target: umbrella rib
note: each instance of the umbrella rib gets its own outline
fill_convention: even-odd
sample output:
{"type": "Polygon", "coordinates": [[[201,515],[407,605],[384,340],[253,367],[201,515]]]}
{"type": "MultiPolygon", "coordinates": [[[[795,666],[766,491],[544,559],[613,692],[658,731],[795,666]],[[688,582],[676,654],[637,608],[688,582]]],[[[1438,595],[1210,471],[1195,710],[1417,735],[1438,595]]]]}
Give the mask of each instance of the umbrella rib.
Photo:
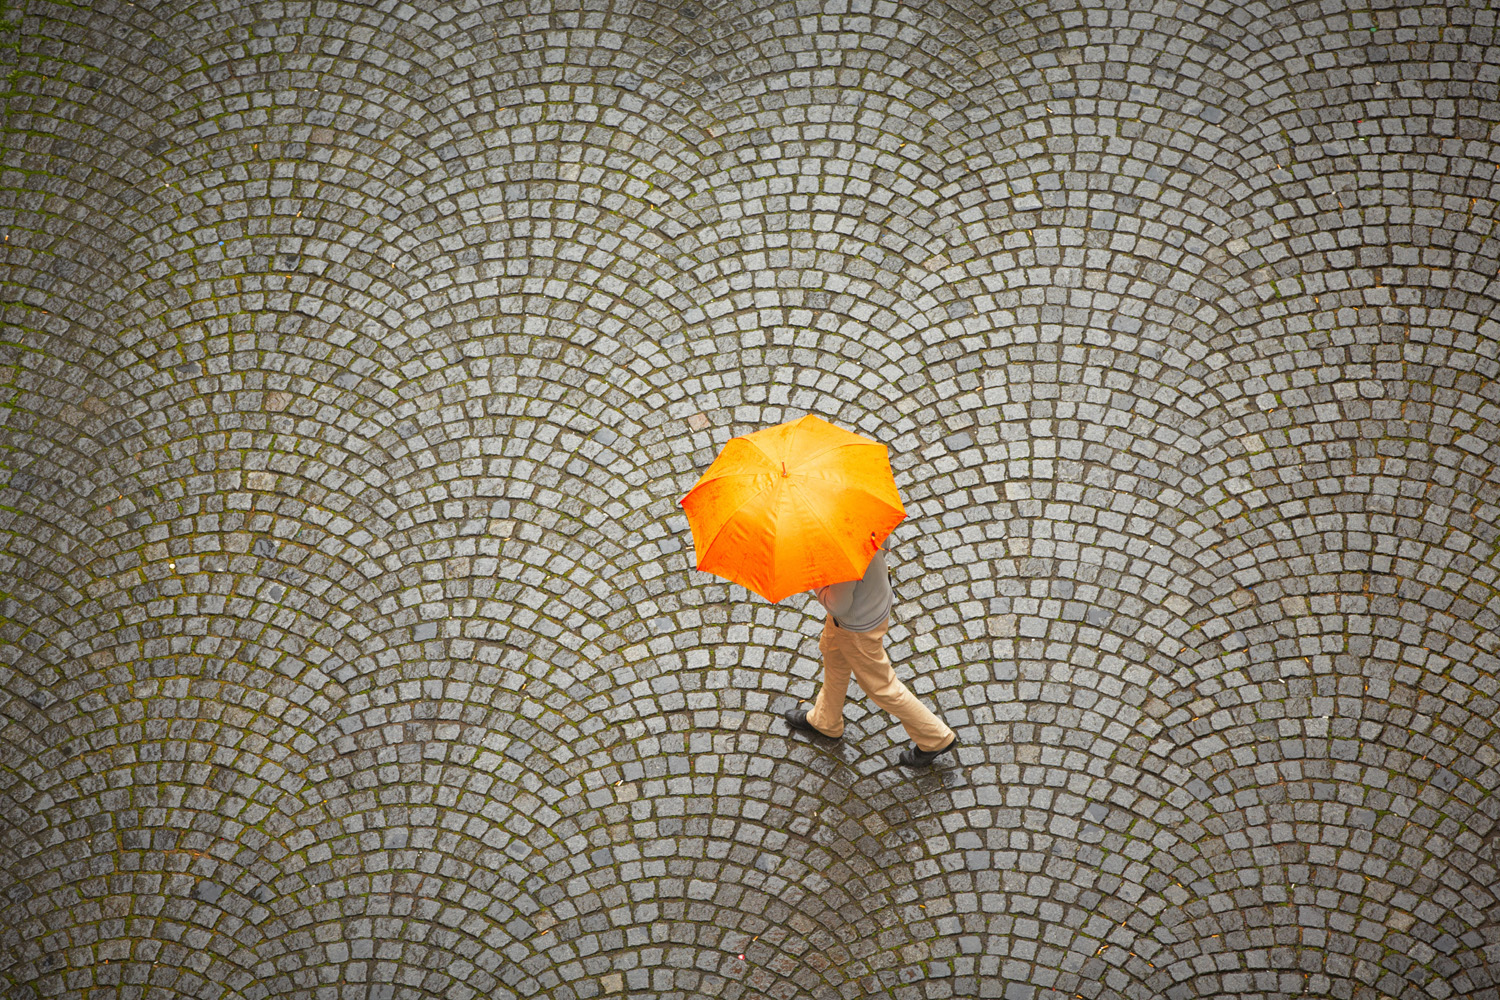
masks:
{"type": "MultiPolygon", "coordinates": [[[[752,440],[750,435],[743,435],[737,439],[747,444],[756,450],[764,459],[770,468],[777,464],[776,460],[768,453],[756,442],[752,440]]],[[[746,473],[740,475],[755,475],[755,473],[746,473]]]]}
{"type": "Polygon", "coordinates": [[[807,464],[837,449],[852,447],[884,447],[877,442],[861,440],[857,441],[844,441],[831,444],[817,451],[798,456],[798,462],[799,466],[807,464]]]}
{"type": "MultiPolygon", "coordinates": [[[[708,539],[703,548],[705,556],[710,552],[728,525],[733,522],[736,515],[753,500],[764,494],[769,489],[774,488],[774,483],[757,491],[750,493],[722,519],[712,538],[708,539]]],[[[759,478],[765,473],[733,473],[719,476],[714,479],[743,478],[759,478]]]]}

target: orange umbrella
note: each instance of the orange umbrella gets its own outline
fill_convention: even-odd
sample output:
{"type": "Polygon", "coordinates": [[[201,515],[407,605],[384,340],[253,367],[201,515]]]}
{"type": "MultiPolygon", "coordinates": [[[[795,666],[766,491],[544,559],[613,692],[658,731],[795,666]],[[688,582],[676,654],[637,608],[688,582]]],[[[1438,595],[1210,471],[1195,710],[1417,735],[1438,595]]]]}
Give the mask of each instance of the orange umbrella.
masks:
{"type": "Polygon", "coordinates": [[[708,470],[681,501],[694,536],[698,569],[735,581],[775,603],[788,594],[862,577],[880,543],[906,515],[892,476],[885,446],[811,415],[730,440],[708,470]]]}

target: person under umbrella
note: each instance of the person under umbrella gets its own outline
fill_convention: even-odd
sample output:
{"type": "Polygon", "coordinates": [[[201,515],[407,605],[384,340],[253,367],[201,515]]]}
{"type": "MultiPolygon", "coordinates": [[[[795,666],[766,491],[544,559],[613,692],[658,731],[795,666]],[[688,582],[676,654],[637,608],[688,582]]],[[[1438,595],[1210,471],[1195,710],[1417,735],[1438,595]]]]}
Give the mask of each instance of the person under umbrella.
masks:
{"type": "Polygon", "coordinates": [[[828,614],[820,642],[825,677],[811,710],[791,709],[783,714],[790,728],[838,739],[844,730],[843,709],[850,674],[873,702],[900,721],[915,745],[899,754],[900,763],[910,768],[930,767],[939,756],[957,748],[956,733],[916,698],[896,674],[883,646],[894,599],[885,558],[886,546],[879,547],[860,579],[817,587],[815,595],[828,614]]]}
{"type": "Polygon", "coordinates": [[[838,739],[843,733],[842,709],[851,675],[878,705],[900,720],[915,744],[898,758],[907,767],[926,767],[958,744],[952,730],[917,700],[896,676],[882,645],[893,601],[882,543],[905,516],[884,446],[810,415],[731,440],[681,503],[692,527],[698,568],[740,583],[774,603],[792,593],[812,589],[828,613],[821,642],[825,678],[812,711],[794,709],[784,714],[791,728],[838,739]]]}

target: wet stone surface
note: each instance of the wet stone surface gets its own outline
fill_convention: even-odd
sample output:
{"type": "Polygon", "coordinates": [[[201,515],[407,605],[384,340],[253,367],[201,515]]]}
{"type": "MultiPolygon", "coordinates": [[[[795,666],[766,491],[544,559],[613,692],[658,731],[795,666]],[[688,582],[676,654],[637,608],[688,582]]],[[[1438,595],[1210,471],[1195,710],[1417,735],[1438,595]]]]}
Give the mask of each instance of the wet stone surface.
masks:
{"type": "Polygon", "coordinates": [[[1500,961],[1496,543],[1500,533],[1497,13],[1489,3],[942,2],[148,3],[6,0],[0,46],[6,76],[0,377],[0,993],[16,998],[971,998],[1496,998],[1500,961]],[[730,436],[811,412],[887,442],[910,517],[897,531],[892,658],[965,743],[956,760],[915,776],[895,764],[904,734],[857,696],[841,744],[789,738],[778,714],[816,691],[818,618],[800,596],[774,606],[699,573],[677,500],[730,436]]]}

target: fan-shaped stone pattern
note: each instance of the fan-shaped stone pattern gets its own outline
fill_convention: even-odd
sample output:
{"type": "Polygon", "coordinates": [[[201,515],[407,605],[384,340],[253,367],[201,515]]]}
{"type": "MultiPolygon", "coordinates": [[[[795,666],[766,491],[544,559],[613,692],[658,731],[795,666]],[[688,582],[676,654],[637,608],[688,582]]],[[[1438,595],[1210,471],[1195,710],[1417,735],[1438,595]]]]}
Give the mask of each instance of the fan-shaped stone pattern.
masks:
{"type": "Polygon", "coordinates": [[[1496,243],[1497,13],[1479,4],[1001,2],[294,3],[0,2],[4,110],[0,222],[0,990],[20,996],[255,997],[598,997],[1438,998],[1500,999],[1500,533],[1500,251],[1496,243]],[[897,533],[891,656],[964,741],[955,762],[916,776],[893,765],[905,733],[857,697],[838,745],[789,737],[778,714],[817,692],[819,614],[800,597],[776,607],[694,571],[678,499],[730,436],[811,411],[887,442],[910,517],[897,533]]]}

